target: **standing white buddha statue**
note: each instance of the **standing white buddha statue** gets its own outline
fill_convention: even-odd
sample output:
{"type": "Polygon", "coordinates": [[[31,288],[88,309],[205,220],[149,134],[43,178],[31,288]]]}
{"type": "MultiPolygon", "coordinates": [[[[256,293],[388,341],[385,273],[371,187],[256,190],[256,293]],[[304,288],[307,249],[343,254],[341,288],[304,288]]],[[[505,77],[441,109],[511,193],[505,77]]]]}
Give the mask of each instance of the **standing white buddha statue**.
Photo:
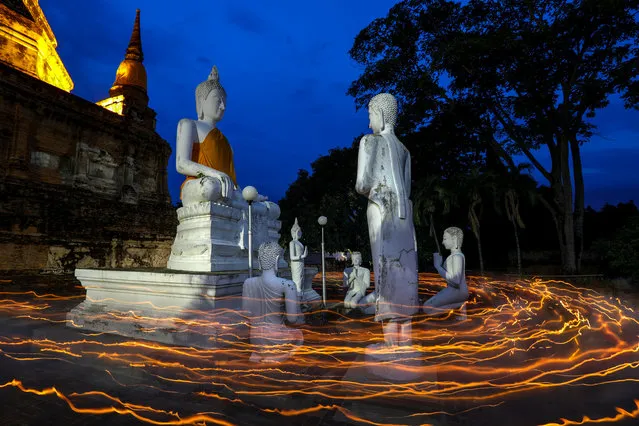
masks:
{"type": "Polygon", "coordinates": [[[370,124],[373,134],[364,135],[359,144],[356,191],[369,199],[367,215],[375,284],[375,320],[382,322],[385,342],[384,346],[412,345],[411,318],[419,309],[417,258],[415,234],[413,220],[412,203],[409,198],[411,189],[411,162],[410,153],[394,134],[394,127],[397,117],[397,101],[391,94],[381,93],[372,98],[368,106],[370,124]]]}
{"type": "Polygon", "coordinates": [[[289,244],[290,266],[292,276],[292,280],[296,285],[298,293],[301,295],[303,287],[305,271],[304,272],[305,259],[308,253],[307,247],[304,246],[299,240],[302,235],[301,227],[299,225],[296,217],[295,221],[291,229],[292,240],[289,244]]]}

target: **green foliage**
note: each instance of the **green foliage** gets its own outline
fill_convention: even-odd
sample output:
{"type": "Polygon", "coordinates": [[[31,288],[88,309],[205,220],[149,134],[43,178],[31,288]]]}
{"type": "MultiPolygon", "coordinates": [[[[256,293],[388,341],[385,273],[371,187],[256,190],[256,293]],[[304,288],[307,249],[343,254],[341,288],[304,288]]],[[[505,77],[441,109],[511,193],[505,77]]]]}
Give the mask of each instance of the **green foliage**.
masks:
{"type": "Polygon", "coordinates": [[[321,247],[321,228],[316,221],[321,215],[326,216],[328,220],[325,230],[325,248],[327,252],[344,251],[349,250],[362,252],[364,261],[369,260],[370,252],[366,214],[368,200],[355,192],[358,148],[358,137],[352,147],[331,149],[328,155],[321,156],[311,164],[312,174],[305,170],[299,170],[297,180],[291,184],[284,197],[280,200],[282,228],[280,244],[287,244],[291,239],[290,230],[296,216],[303,233],[302,242],[309,247],[309,251],[319,251],[321,247]]]}
{"type": "Polygon", "coordinates": [[[606,203],[598,212],[589,207],[586,211],[585,226],[589,229],[588,236],[590,237],[586,242],[586,247],[590,247],[594,241],[610,239],[618,229],[634,217],[639,216],[639,209],[632,200],[626,203],[620,203],[613,205],[606,203]]]}
{"type": "MultiPolygon", "coordinates": [[[[588,141],[594,130],[592,120],[597,110],[607,106],[611,95],[619,94],[628,108],[639,105],[639,63],[636,59],[639,49],[639,28],[635,17],[639,9],[639,0],[500,0],[472,0],[465,2],[438,0],[404,0],[395,5],[384,18],[376,19],[358,34],[349,53],[353,59],[365,67],[362,74],[348,90],[359,108],[366,105],[371,96],[383,90],[395,94],[400,103],[400,120],[398,132],[414,156],[416,165],[431,165],[425,152],[419,152],[426,145],[435,145],[442,152],[454,152],[447,144],[456,148],[462,165],[465,158],[481,163],[475,156],[490,147],[507,167],[516,172],[513,154],[523,154],[549,183],[549,197],[539,199],[554,217],[566,271],[577,269],[583,240],[584,188],[580,149],[581,143],[588,141]],[[552,164],[547,170],[537,158],[537,148],[549,151],[552,164]],[[567,249],[574,246],[577,252],[567,249]]],[[[442,165],[419,169],[431,174],[455,172],[453,156],[443,155],[442,165]]]]}
{"type": "Polygon", "coordinates": [[[594,243],[594,248],[602,260],[607,273],[614,276],[628,277],[632,278],[633,284],[639,288],[639,215],[628,220],[628,222],[613,234],[612,238],[600,239],[594,243]]]}

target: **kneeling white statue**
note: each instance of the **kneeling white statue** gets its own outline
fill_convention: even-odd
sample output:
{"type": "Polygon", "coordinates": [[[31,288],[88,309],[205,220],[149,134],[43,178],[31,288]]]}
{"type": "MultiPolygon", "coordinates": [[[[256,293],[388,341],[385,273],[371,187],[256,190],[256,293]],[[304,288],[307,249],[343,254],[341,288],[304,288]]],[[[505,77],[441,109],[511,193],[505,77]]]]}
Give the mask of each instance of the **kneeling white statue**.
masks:
{"type": "Polygon", "coordinates": [[[286,319],[292,324],[304,324],[304,318],[300,311],[295,283],[293,281],[280,278],[276,275],[278,259],[283,251],[277,242],[271,241],[260,245],[258,258],[262,276],[250,278],[244,282],[242,297],[242,309],[249,315],[250,329],[250,342],[255,348],[250,358],[251,362],[280,362],[290,357],[295,350],[303,343],[303,335],[301,331],[287,327],[284,322],[285,317],[282,311],[282,303],[284,303],[286,319]]]}
{"type": "Polygon", "coordinates": [[[352,252],[351,257],[353,266],[344,270],[344,278],[343,276],[344,285],[348,290],[344,300],[344,307],[350,309],[357,308],[360,300],[365,296],[366,292],[370,285],[371,274],[369,269],[360,266],[362,262],[362,257],[360,252],[352,252]]]}
{"type": "Polygon", "coordinates": [[[465,277],[465,258],[461,250],[463,239],[463,232],[460,228],[454,227],[449,227],[444,231],[443,242],[444,247],[452,252],[446,259],[445,263],[442,263],[442,256],[438,253],[433,253],[433,260],[434,266],[440,275],[445,279],[447,286],[424,303],[423,308],[424,313],[429,314],[442,313],[447,310],[460,308],[468,299],[469,295],[465,277]]]}

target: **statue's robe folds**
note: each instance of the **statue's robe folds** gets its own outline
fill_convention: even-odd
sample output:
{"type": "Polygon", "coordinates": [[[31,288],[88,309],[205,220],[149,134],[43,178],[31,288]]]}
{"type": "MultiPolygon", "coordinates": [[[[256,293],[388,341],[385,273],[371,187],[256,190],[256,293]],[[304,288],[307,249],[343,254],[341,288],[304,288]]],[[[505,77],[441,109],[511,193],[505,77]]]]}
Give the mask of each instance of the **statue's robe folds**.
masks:
{"type": "Polygon", "coordinates": [[[356,187],[357,192],[369,198],[367,215],[374,273],[376,301],[375,321],[393,320],[407,320],[419,310],[417,257],[412,205],[410,200],[411,170],[409,152],[393,134],[371,135],[364,136],[360,142],[358,158],[358,167],[356,187]]]}
{"type": "MultiPolygon", "coordinates": [[[[213,128],[201,143],[193,143],[191,158],[192,161],[197,163],[224,173],[228,175],[237,187],[236,174],[234,164],[232,149],[227,139],[219,129],[213,128]]],[[[181,187],[182,190],[185,184],[190,180],[197,179],[197,177],[191,176],[187,176],[181,187]]]]}
{"type": "Polygon", "coordinates": [[[291,270],[292,280],[296,284],[298,292],[302,292],[304,281],[304,270],[305,260],[301,256],[304,251],[304,246],[301,242],[293,240],[289,245],[290,257],[290,261],[289,265],[291,270]],[[293,258],[293,251],[296,250],[295,253],[299,258],[295,260],[293,258]]]}
{"type": "Polygon", "coordinates": [[[255,346],[255,351],[251,356],[251,361],[257,362],[262,361],[281,361],[289,357],[297,347],[303,343],[303,333],[299,330],[287,327],[284,323],[284,308],[289,322],[294,323],[301,322],[302,318],[299,305],[297,301],[297,291],[293,282],[279,278],[273,283],[266,282],[262,277],[253,277],[244,281],[242,299],[242,310],[249,316],[250,330],[250,343],[255,346]]]}

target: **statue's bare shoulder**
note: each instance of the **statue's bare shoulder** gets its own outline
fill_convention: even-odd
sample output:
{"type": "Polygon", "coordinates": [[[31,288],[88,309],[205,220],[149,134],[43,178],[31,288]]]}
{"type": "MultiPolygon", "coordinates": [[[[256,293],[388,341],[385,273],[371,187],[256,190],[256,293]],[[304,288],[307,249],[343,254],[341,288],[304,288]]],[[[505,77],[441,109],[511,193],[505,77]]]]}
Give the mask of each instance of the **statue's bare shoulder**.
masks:
{"type": "Polygon", "coordinates": [[[374,143],[383,138],[381,135],[373,134],[374,133],[370,133],[365,135],[360,139],[361,143],[374,143]]]}
{"type": "Polygon", "coordinates": [[[183,138],[187,138],[191,140],[195,139],[197,135],[197,128],[194,120],[186,118],[182,118],[178,123],[177,129],[178,139],[182,140],[183,138]]]}
{"type": "Polygon", "coordinates": [[[379,135],[373,134],[367,134],[362,137],[360,141],[360,145],[362,145],[367,153],[369,153],[373,151],[377,145],[380,139],[383,139],[383,137],[379,135]]]}
{"type": "Polygon", "coordinates": [[[179,120],[178,125],[178,129],[182,129],[193,128],[195,127],[195,121],[191,119],[187,118],[183,118],[179,120]]]}

